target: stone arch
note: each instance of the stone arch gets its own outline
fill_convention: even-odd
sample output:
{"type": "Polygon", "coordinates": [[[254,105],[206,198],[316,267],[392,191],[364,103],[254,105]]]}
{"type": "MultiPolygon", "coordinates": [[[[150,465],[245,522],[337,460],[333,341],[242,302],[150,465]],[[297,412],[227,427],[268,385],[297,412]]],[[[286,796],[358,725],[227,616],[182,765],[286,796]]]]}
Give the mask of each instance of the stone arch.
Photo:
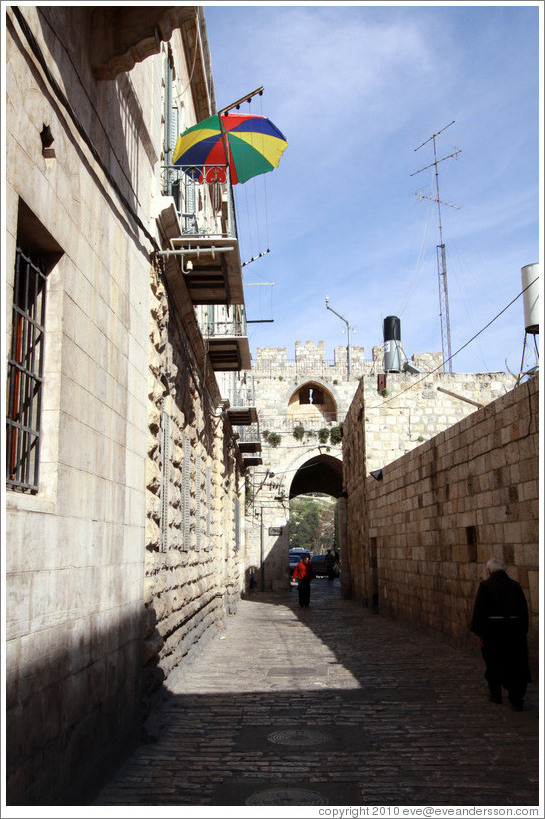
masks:
{"type": "Polygon", "coordinates": [[[289,396],[287,403],[287,416],[290,421],[299,422],[304,426],[306,421],[311,422],[336,422],[338,417],[336,400],[332,391],[325,383],[317,379],[313,379],[304,382],[296,387],[289,396]]]}
{"type": "Polygon", "coordinates": [[[290,485],[289,494],[290,499],[300,494],[305,494],[311,492],[317,492],[330,495],[337,498],[342,495],[343,489],[342,459],[339,454],[324,453],[319,447],[313,450],[308,451],[293,464],[294,472],[290,485]]]}

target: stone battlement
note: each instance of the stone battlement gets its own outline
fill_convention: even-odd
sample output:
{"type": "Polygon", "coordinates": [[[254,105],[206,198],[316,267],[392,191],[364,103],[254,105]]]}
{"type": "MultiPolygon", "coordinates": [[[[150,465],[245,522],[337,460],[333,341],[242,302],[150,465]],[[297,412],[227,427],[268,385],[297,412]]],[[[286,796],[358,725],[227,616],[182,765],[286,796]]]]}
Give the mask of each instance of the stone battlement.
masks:
{"type": "MultiPolygon", "coordinates": [[[[287,359],[287,347],[277,347],[257,348],[256,358],[252,365],[252,370],[256,377],[266,378],[282,376],[299,380],[308,374],[330,382],[347,380],[348,372],[347,346],[335,347],[333,361],[326,359],[324,341],[319,341],[316,345],[313,341],[295,342],[295,359],[287,359]]],[[[382,345],[372,347],[372,360],[365,360],[364,347],[359,346],[351,347],[351,378],[358,378],[383,372],[384,364],[384,349],[382,345]]],[[[423,372],[442,371],[442,353],[423,352],[412,355],[410,361],[423,372]]],[[[401,345],[402,360],[407,360],[403,349],[401,345]]]]}

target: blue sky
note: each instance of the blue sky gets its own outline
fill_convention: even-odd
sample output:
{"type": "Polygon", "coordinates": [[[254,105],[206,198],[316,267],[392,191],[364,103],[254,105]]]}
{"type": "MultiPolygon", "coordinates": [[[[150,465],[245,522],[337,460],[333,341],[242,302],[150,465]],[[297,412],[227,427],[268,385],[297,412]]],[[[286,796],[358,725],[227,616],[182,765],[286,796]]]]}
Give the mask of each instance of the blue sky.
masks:
{"type": "MultiPolygon", "coordinates": [[[[436,253],[439,236],[437,204],[416,194],[435,197],[434,168],[410,176],[433,161],[433,142],[415,151],[424,141],[454,121],[436,140],[438,160],[460,149],[458,157],[438,163],[441,199],[460,208],[442,207],[443,239],[446,247],[452,352],[456,352],[512,301],[522,289],[520,268],[542,258],[540,226],[540,24],[541,3],[503,5],[391,4],[218,4],[204,5],[218,108],[222,108],[263,84],[265,92],[240,110],[267,115],[287,137],[288,145],[277,170],[235,187],[242,262],[270,248],[271,252],[243,267],[245,282],[274,282],[274,287],[248,286],[245,291],[248,319],[275,319],[248,327],[253,357],[258,347],[286,346],[288,358],[294,358],[295,341],[325,341],[326,357],[332,360],[335,347],[347,344],[346,324],[324,306],[327,293],[332,307],[352,324],[352,345],[365,347],[365,359],[372,358],[372,346],[383,344],[383,318],[398,315],[405,354],[442,350],[436,253]]],[[[519,371],[525,339],[522,297],[452,361],[454,372],[519,371]]]]}

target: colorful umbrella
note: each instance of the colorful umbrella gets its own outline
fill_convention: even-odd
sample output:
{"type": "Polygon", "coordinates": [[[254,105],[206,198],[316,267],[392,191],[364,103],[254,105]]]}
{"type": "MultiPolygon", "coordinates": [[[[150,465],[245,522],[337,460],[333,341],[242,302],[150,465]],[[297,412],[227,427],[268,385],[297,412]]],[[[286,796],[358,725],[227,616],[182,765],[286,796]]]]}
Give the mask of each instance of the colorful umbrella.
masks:
{"type": "Polygon", "coordinates": [[[204,166],[216,166],[212,172],[213,178],[217,178],[218,166],[229,166],[232,184],[243,183],[255,176],[272,170],[278,166],[281,156],[287,145],[285,138],[272,122],[263,116],[226,113],[219,115],[212,116],[186,130],[177,140],[173,155],[173,164],[182,167],[186,174],[200,182],[211,181],[210,174],[204,166]],[[230,160],[226,161],[226,149],[230,160]]]}

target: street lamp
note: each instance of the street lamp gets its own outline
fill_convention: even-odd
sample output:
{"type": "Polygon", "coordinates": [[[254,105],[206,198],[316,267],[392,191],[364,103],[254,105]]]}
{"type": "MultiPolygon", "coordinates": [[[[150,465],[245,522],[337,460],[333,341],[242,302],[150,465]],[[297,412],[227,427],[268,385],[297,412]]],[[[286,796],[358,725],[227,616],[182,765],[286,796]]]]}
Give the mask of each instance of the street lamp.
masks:
{"type": "Polygon", "coordinates": [[[325,297],[326,308],[331,311],[335,313],[338,317],[346,323],[347,327],[348,342],[347,349],[347,369],[348,381],[351,377],[351,335],[350,337],[351,329],[351,325],[349,321],[339,313],[335,310],[329,306],[329,297],[327,294],[325,297]]]}

